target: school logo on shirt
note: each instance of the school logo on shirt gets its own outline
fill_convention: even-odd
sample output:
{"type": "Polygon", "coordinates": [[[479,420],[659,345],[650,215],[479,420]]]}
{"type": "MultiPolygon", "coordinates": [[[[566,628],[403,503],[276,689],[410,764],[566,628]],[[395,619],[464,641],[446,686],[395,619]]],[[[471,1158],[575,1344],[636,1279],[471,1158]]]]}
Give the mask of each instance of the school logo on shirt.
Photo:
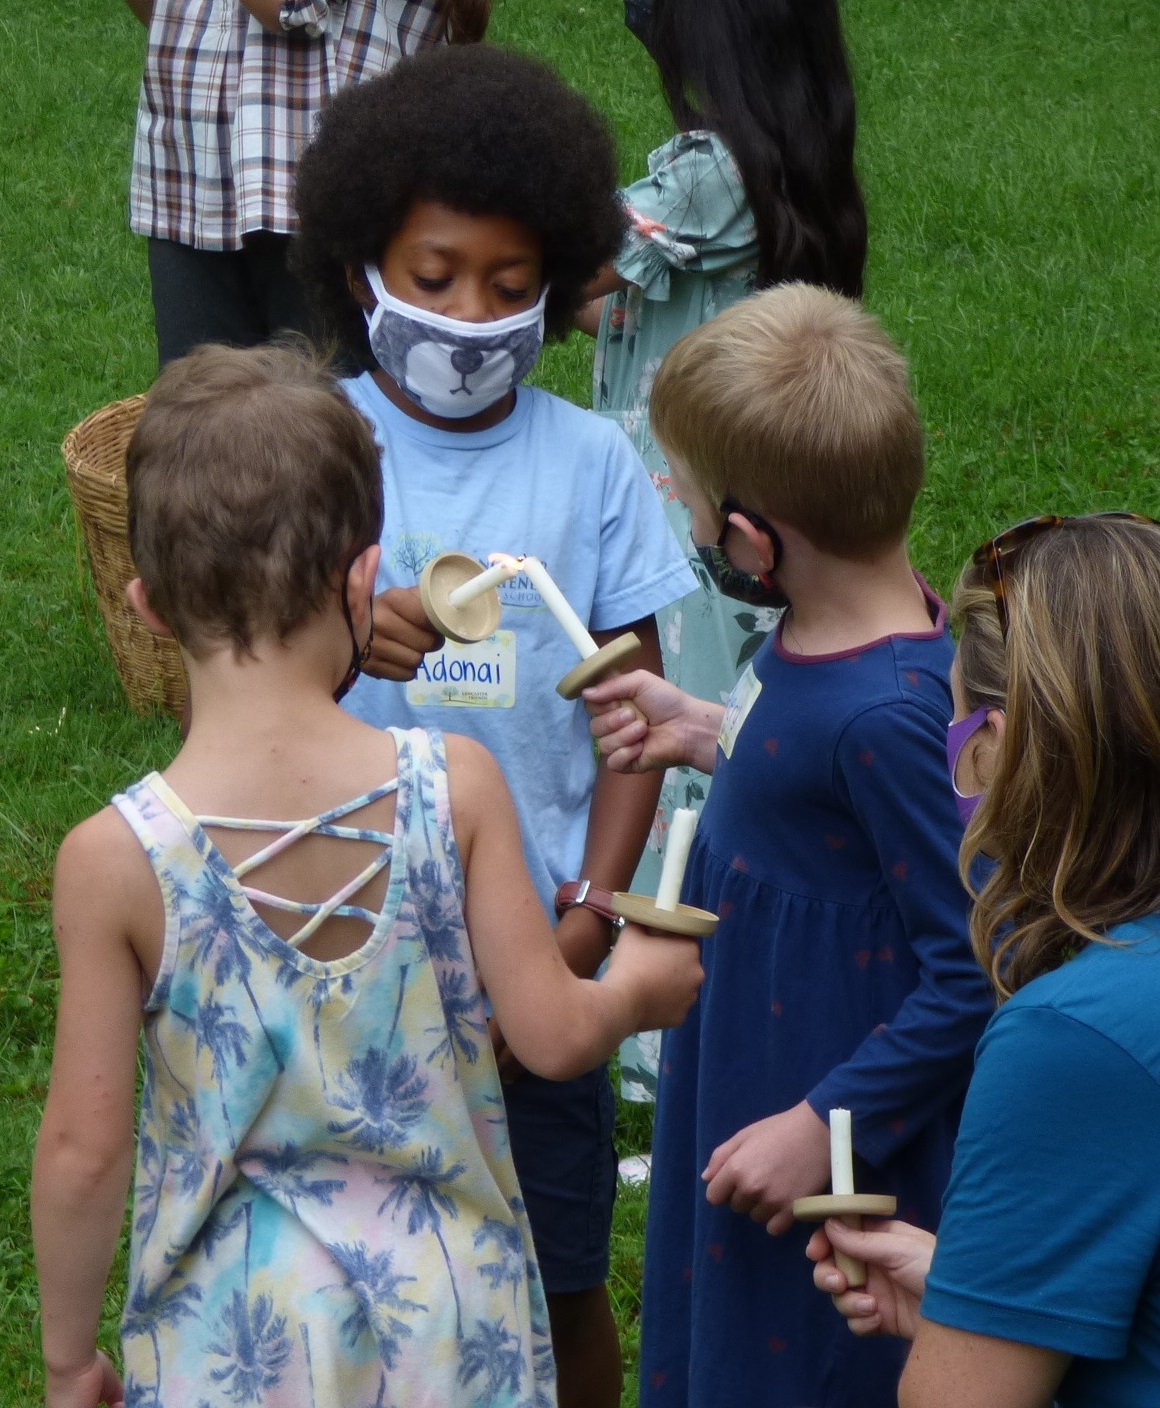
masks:
{"type": "Polygon", "coordinates": [[[727,758],[731,757],[736,740],[746,719],[762,690],[762,685],[756,676],[751,663],[737,682],[726,705],[717,743],[727,758]]]}
{"type": "Polygon", "coordinates": [[[415,678],[404,686],[406,699],[411,705],[499,708],[514,708],[516,684],[516,639],[513,630],[499,630],[482,641],[470,644],[460,644],[448,639],[440,650],[428,653],[421,661],[415,678]]]}

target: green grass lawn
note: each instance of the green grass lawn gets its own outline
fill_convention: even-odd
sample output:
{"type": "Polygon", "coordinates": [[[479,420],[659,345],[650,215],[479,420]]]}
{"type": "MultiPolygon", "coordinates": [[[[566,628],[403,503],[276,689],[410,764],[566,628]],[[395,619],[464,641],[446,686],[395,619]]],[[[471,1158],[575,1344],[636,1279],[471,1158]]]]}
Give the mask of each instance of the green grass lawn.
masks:
{"type": "MultiPolygon", "coordinates": [[[[1160,277],[1160,7],[1147,0],[847,0],[844,10],[860,105],[859,163],[871,220],[867,302],[907,351],[928,436],[929,485],[920,502],[912,537],[916,564],[944,591],[974,543],[1005,524],[1037,511],[1127,507],[1160,516],[1160,361],[1156,354],[1160,277]]],[[[48,913],[52,858],[63,832],[120,787],[169,756],[176,734],[166,721],[127,714],[79,558],[58,448],[65,431],[95,407],[148,386],[155,365],[144,246],[126,232],[126,184],[143,35],[119,0],[55,0],[0,20],[0,466],[9,500],[0,517],[0,1087],[6,1113],[0,1172],[0,1403],[27,1405],[39,1394],[35,1288],[26,1216],[28,1167],[49,1064],[55,979],[48,913]]],[[[620,0],[497,0],[493,37],[548,57],[612,117],[627,177],[643,172],[647,152],[667,135],[667,119],[647,57],[622,28],[620,0]]],[[[620,1200],[613,1285],[631,1370],[625,1403],[637,1402],[630,1364],[635,1351],[644,1198],[636,1192],[620,1200]]],[[[545,355],[536,379],[585,404],[592,344],[578,337],[545,355]]],[[[647,1145],[648,1117],[626,1112],[626,1147],[647,1145]]],[[[108,1340],[112,1344],[119,1297],[108,1298],[108,1340]]]]}

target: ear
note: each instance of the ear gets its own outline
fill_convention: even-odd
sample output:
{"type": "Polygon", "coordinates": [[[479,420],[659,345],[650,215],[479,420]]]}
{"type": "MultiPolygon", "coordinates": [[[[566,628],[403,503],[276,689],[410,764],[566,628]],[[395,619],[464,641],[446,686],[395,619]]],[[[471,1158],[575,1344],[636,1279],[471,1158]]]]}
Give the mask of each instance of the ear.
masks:
{"type": "Polygon", "coordinates": [[[365,549],[353,560],[347,575],[347,596],[352,622],[357,626],[362,624],[372,607],[377,573],[381,556],[381,547],[377,543],[365,549]]]}
{"type": "Polygon", "coordinates": [[[773,570],[776,560],[776,551],[770,536],[742,514],[734,512],[728,516],[728,523],[743,536],[757,565],[757,571],[766,575],[773,570]]]}
{"type": "Polygon", "coordinates": [[[361,308],[369,312],[375,308],[376,300],[366,278],[364,271],[348,265],[345,271],[347,284],[352,295],[361,308]]]}
{"type": "Polygon", "coordinates": [[[993,778],[1006,730],[1007,723],[1005,713],[998,709],[990,709],[984,725],[977,730],[968,741],[968,767],[973,771],[976,778],[985,786],[989,786],[993,778]]]}
{"type": "Polygon", "coordinates": [[[172,637],[173,633],[169,626],[154,611],[149,602],[145,587],[140,577],[134,577],[125,587],[125,596],[129,606],[151,633],[163,637],[172,637]]]}

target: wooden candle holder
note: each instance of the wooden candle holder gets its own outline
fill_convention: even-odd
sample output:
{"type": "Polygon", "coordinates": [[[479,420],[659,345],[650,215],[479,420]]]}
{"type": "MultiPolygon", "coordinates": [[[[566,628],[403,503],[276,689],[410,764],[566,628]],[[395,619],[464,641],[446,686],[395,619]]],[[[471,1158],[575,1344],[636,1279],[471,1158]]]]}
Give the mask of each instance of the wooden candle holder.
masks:
{"type": "Polygon", "coordinates": [[[594,654],[580,661],[556,686],[558,694],[568,700],[576,699],[583,689],[617,673],[621,673],[641,650],[641,642],[634,632],[626,632],[609,642],[594,654]]]}
{"type": "MultiPolygon", "coordinates": [[[[793,1204],[793,1216],[799,1220],[820,1222],[835,1216],[854,1230],[861,1230],[863,1216],[892,1217],[897,1209],[897,1199],[891,1195],[855,1194],[826,1194],[796,1199],[793,1204]]],[[[850,1288],[864,1287],[867,1280],[866,1264],[835,1249],[834,1253],[837,1266],[843,1272],[850,1288]]]]}
{"type": "Polygon", "coordinates": [[[502,610],[497,590],[493,588],[461,607],[454,606],[449,599],[450,592],[472,580],[485,570],[477,560],[466,554],[455,552],[444,552],[427,564],[420,578],[419,589],[422,606],[431,624],[443,635],[461,644],[471,644],[487,638],[498,628],[502,610]]]}
{"type": "Polygon", "coordinates": [[[714,933],[718,923],[718,916],[708,911],[680,903],[672,910],[659,908],[653,899],[643,895],[625,892],[613,892],[612,908],[618,916],[645,927],[685,937],[709,937],[714,933]]]}

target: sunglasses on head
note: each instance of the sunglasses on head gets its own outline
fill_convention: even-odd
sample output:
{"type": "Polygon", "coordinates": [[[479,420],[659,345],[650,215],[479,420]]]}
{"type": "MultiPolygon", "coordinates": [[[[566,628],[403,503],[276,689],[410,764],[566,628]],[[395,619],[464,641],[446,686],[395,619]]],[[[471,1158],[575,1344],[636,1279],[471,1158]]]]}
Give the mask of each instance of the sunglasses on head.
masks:
{"type": "Polygon", "coordinates": [[[1076,516],[1044,515],[1026,520],[1000,533],[977,548],[972,556],[972,562],[982,567],[983,584],[990,588],[994,597],[1003,639],[1008,637],[1009,620],[1004,575],[1004,558],[1009,561],[1014,552],[1029,541],[1047,532],[1080,519],[1105,519],[1122,520],[1155,525],[1157,521],[1145,516],[1125,511],[1112,511],[1088,515],[1076,516]]]}

